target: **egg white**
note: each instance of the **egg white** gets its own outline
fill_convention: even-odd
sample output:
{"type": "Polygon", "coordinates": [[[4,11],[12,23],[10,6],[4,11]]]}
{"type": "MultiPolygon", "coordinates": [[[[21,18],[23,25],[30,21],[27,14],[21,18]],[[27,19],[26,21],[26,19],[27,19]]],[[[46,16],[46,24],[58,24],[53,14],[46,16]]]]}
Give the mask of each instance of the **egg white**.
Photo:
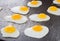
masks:
{"type": "Polygon", "coordinates": [[[32,30],[32,27],[30,28],[25,29],[24,34],[27,36],[35,38],[42,38],[48,34],[49,30],[46,26],[42,26],[43,28],[44,29],[40,32],[36,32],[32,30]]]}
{"type": "Polygon", "coordinates": [[[37,1],[38,3],[38,5],[32,5],[29,1],[27,5],[27,6],[32,7],[38,7],[42,5],[42,2],[41,1],[37,1]]]}
{"type": "Polygon", "coordinates": [[[6,33],[4,30],[4,28],[2,28],[1,31],[2,37],[10,37],[15,38],[19,37],[20,34],[18,30],[16,29],[17,30],[13,33],[11,34],[6,33]]]}
{"type": "Polygon", "coordinates": [[[60,2],[56,2],[56,0],[54,0],[53,3],[56,4],[60,4],[60,2]]]}
{"type": "Polygon", "coordinates": [[[22,11],[18,9],[22,6],[17,6],[12,8],[11,7],[11,11],[15,13],[26,14],[29,12],[30,8],[26,11],[22,11]]]}
{"type": "Polygon", "coordinates": [[[30,20],[39,22],[43,21],[47,21],[51,18],[47,15],[48,16],[44,19],[43,19],[36,17],[39,15],[37,14],[32,14],[34,15],[30,15],[29,18],[30,20]]]}
{"type": "Polygon", "coordinates": [[[2,7],[0,7],[0,10],[2,10],[2,7]]]}
{"type": "Polygon", "coordinates": [[[48,9],[47,12],[54,15],[60,16],[60,9],[59,7],[57,11],[50,11],[48,7],[48,9]]]}
{"type": "Polygon", "coordinates": [[[22,18],[19,20],[12,20],[11,16],[8,16],[4,17],[5,21],[15,22],[16,23],[20,23],[18,24],[24,23],[28,21],[27,17],[22,15],[22,18]]]}

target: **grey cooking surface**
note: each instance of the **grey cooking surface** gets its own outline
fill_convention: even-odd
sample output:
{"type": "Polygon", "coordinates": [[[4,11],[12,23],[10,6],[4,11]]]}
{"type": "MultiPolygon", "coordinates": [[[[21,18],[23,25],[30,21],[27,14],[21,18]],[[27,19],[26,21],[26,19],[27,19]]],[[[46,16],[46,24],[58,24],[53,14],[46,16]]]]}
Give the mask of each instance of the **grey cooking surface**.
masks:
{"type": "MultiPolygon", "coordinates": [[[[12,38],[4,38],[1,36],[1,32],[0,35],[0,39],[2,39],[6,41],[60,41],[60,17],[59,16],[55,16],[48,13],[46,11],[49,6],[54,5],[52,2],[54,0],[40,0],[43,2],[42,6],[41,6],[37,8],[31,8],[29,13],[26,15],[24,16],[28,16],[27,17],[32,14],[36,13],[40,13],[43,12],[50,16],[51,18],[49,21],[37,23],[37,22],[30,21],[32,20],[27,21],[27,23],[23,24],[18,24],[9,22],[5,22],[3,19],[3,17],[5,17],[7,15],[15,14],[11,12],[10,9],[11,8],[16,6],[25,5],[30,1],[32,0],[0,0],[0,6],[3,7],[3,10],[0,11],[0,29],[6,26],[7,25],[11,24],[15,26],[16,26],[16,27],[20,32],[20,36],[17,38],[16,39],[12,38]],[[43,38],[39,39],[37,39],[25,36],[23,32],[24,32],[25,29],[34,25],[36,24],[39,24],[44,25],[48,27],[50,32],[43,38]]],[[[58,5],[58,7],[59,7],[59,6],[58,5]]]]}

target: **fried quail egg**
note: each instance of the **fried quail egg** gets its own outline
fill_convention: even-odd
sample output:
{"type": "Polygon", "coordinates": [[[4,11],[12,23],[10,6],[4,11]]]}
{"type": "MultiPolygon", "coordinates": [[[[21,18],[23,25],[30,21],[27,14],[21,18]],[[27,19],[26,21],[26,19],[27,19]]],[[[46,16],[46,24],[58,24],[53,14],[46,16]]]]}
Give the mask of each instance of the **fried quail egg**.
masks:
{"type": "Polygon", "coordinates": [[[60,0],[54,0],[53,3],[56,4],[60,4],[60,0]]]}
{"type": "Polygon", "coordinates": [[[60,16],[60,8],[59,8],[55,6],[50,6],[47,11],[49,13],[55,15],[60,16]]]}
{"type": "Polygon", "coordinates": [[[40,1],[36,1],[34,0],[30,2],[29,1],[27,5],[30,7],[38,7],[42,5],[42,2],[40,1]]]}
{"type": "Polygon", "coordinates": [[[9,26],[6,26],[3,28],[1,30],[2,37],[8,37],[17,38],[20,34],[18,30],[12,25],[7,25],[9,26]]]}
{"type": "Polygon", "coordinates": [[[11,8],[11,11],[15,13],[26,14],[28,13],[30,8],[26,6],[18,6],[11,8]]]}
{"type": "Polygon", "coordinates": [[[42,38],[48,34],[49,30],[46,26],[39,25],[35,25],[29,28],[25,29],[24,34],[27,36],[35,38],[42,38]]]}
{"type": "Polygon", "coordinates": [[[41,14],[34,14],[29,16],[29,18],[30,20],[39,22],[43,21],[47,21],[51,18],[49,16],[44,13],[39,13],[41,14]]]}
{"type": "Polygon", "coordinates": [[[27,20],[28,20],[26,16],[18,14],[14,14],[4,17],[5,21],[16,22],[14,23],[19,23],[19,24],[27,22],[27,20]]]}

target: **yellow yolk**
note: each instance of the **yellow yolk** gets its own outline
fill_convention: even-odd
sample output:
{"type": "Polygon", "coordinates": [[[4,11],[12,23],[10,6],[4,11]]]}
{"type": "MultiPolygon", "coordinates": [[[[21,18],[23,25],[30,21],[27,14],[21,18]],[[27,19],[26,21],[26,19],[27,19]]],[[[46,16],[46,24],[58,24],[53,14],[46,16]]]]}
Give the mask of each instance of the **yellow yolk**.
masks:
{"type": "Polygon", "coordinates": [[[31,4],[34,5],[38,5],[38,1],[32,1],[31,4]]]}
{"type": "Polygon", "coordinates": [[[21,6],[20,9],[20,11],[28,11],[29,8],[26,6],[21,6]]]}
{"type": "Polygon", "coordinates": [[[56,0],[56,1],[60,3],[60,0],[56,0]]]}
{"type": "Polygon", "coordinates": [[[38,25],[36,25],[32,27],[32,31],[33,29],[35,32],[39,32],[42,31],[43,27],[42,29],[42,26],[38,25]]]}
{"type": "Polygon", "coordinates": [[[19,14],[14,14],[10,17],[14,20],[19,20],[23,17],[19,14]]]}
{"type": "Polygon", "coordinates": [[[57,11],[59,9],[55,6],[52,6],[48,8],[50,9],[48,10],[53,11],[57,11]]]}
{"type": "Polygon", "coordinates": [[[38,1],[36,0],[31,0],[34,1],[38,1]]]}
{"type": "Polygon", "coordinates": [[[47,14],[41,13],[40,14],[39,13],[37,17],[43,19],[44,19],[48,16],[45,15],[47,14]]]}
{"type": "Polygon", "coordinates": [[[8,33],[14,33],[16,30],[14,26],[6,26],[4,29],[5,32],[8,33]]]}

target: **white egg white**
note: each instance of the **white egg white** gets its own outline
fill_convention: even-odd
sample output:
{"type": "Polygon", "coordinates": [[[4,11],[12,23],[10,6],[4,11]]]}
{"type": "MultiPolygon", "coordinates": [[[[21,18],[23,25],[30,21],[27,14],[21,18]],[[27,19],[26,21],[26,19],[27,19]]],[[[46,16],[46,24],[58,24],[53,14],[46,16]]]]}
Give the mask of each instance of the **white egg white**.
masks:
{"type": "Polygon", "coordinates": [[[30,8],[26,11],[23,11],[19,10],[21,6],[17,6],[12,8],[11,7],[11,11],[15,13],[26,14],[29,12],[30,8]]]}
{"type": "Polygon", "coordinates": [[[32,7],[38,7],[42,5],[42,2],[41,1],[37,1],[38,3],[38,5],[32,5],[29,1],[27,5],[27,6],[32,7]]]}
{"type": "Polygon", "coordinates": [[[39,22],[43,21],[47,21],[51,18],[47,15],[48,16],[44,19],[43,19],[36,17],[39,15],[37,14],[32,14],[34,15],[30,15],[29,18],[30,20],[39,22]]]}
{"type": "Polygon", "coordinates": [[[49,30],[46,26],[42,26],[43,28],[43,30],[39,32],[36,32],[32,30],[32,27],[30,28],[25,29],[24,34],[27,36],[35,38],[42,38],[48,34],[49,30]]]}
{"type": "Polygon", "coordinates": [[[9,34],[4,31],[4,28],[2,28],[1,31],[2,37],[10,37],[15,38],[19,37],[20,34],[18,30],[16,29],[17,30],[13,33],[9,34]]]}
{"type": "Polygon", "coordinates": [[[50,11],[48,7],[48,9],[47,12],[54,15],[60,16],[60,9],[59,7],[57,11],[50,11]]]}
{"type": "Polygon", "coordinates": [[[0,11],[2,8],[3,7],[0,7],[0,11]]]}
{"type": "Polygon", "coordinates": [[[11,15],[9,16],[4,17],[5,21],[13,22],[21,24],[22,23],[24,23],[28,21],[27,17],[22,15],[22,18],[19,20],[12,20],[11,15]]]}
{"type": "Polygon", "coordinates": [[[53,3],[56,4],[60,4],[60,2],[56,2],[56,0],[54,0],[53,3]]]}

